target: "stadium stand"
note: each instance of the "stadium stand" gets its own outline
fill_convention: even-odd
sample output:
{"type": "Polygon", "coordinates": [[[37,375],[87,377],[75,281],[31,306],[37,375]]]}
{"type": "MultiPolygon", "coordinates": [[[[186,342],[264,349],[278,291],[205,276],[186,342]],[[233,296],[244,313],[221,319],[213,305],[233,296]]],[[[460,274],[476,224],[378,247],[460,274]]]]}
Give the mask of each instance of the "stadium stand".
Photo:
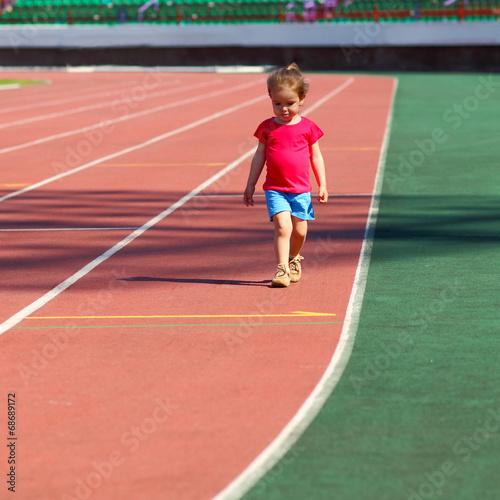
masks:
{"type": "Polygon", "coordinates": [[[405,0],[401,1],[385,0],[308,0],[299,1],[279,0],[241,0],[234,2],[218,0],[150,0],[146,6],[145,0],[1,0],[0,24],[85,24],[150,23],[175,24],[218,23],[276,23],[323,22],[338,23],[367,22],[408,22],[490,20],[500,20],[500,0],[405,0]]]}

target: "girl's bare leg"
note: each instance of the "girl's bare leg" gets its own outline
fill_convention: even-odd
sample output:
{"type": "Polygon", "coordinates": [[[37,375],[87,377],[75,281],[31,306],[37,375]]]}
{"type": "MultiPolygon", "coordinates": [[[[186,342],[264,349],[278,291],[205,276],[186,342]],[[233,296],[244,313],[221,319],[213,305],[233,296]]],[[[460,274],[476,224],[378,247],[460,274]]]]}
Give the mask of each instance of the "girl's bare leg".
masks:
{"type": "Polygon", "coordinates": [[[274,227],[275,231],[274,246],[277,262],[279,264],[283,264],[288,267],[289,256],[290,252],[290,240],[293,229],[292,218],[290,212],[285,211],[274,215],[273,218],[274,227]]]}
{"type": "Polygon", "coordinates": [[[290,257],[289,261],[290,275],[290,282],[298,282],[301,278],[302,273],[301,264],[302,256],[299,255],[306,238],[308,226],[306,221],[293,216],[292,217],[292,227],[293,225],[290,244],[290,257]]]}
{"type": "Polygon", "coordinates": [[[291,216],[292,223],[292,227],[293,227],[290,239],[290,256],[296,257],[299,253],[306,239],[308,227],[307,221],[291,216]]]}

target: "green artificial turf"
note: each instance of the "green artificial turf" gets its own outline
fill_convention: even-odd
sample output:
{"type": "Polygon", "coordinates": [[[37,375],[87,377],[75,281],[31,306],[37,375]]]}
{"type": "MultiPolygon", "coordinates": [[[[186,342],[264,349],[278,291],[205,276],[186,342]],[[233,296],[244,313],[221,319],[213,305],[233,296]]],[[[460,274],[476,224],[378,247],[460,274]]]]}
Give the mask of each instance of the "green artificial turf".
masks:
{"type": "Polygon", "coordinates": [[[283,460],[246,494],[244,499],[289,500],[414,500],[434,498],[456,500],[499,500],[498,467],[500,460],[500,130],[500,75],[407,74],[399,76],[382,195],[364,301],[354,349],[344,375],[316,419],[283,460]]]}
{"type": "Polygon", "coordinates": [[[46,82],[39,80],[29,80],[9,79],[0,79],[0,86],[5,85],[10,85],[17,84],[22,85],[39,84],[46,83],[46,82]]]}

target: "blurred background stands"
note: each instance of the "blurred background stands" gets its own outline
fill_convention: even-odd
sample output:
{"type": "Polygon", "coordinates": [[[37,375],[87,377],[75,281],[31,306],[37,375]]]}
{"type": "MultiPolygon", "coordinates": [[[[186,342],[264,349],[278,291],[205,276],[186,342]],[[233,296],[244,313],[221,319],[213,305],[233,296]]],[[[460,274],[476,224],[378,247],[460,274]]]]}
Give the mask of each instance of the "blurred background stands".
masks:
{"type": "Polygon", "coordinates": [[[277,0],[241,0],[234,2],[219,0],[156,0],[145,6],[144,0],[0,0],[0,24],[81,24],[154,23],[170,24],[223,23],[304,23],[403,22],[456,21],[498,20],[500,16],[500,0],[405,0],[401,1],[383,0],[305,0],[301,1],[277,0]]]}

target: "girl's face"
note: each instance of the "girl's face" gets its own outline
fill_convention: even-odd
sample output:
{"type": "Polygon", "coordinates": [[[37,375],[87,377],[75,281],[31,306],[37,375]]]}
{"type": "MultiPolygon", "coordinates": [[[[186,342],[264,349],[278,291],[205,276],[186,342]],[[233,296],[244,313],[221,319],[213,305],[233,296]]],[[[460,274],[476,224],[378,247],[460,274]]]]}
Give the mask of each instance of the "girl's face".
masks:
{"type": "Polygon", "coordinates": [[[278,119],[278,121],[284,124],[296,123],[301,120],[298,114],[304,100],[304,98],[300,98],[295,91],[288,87],[278,88],[270,92],[274,114],[278,119]]]}

